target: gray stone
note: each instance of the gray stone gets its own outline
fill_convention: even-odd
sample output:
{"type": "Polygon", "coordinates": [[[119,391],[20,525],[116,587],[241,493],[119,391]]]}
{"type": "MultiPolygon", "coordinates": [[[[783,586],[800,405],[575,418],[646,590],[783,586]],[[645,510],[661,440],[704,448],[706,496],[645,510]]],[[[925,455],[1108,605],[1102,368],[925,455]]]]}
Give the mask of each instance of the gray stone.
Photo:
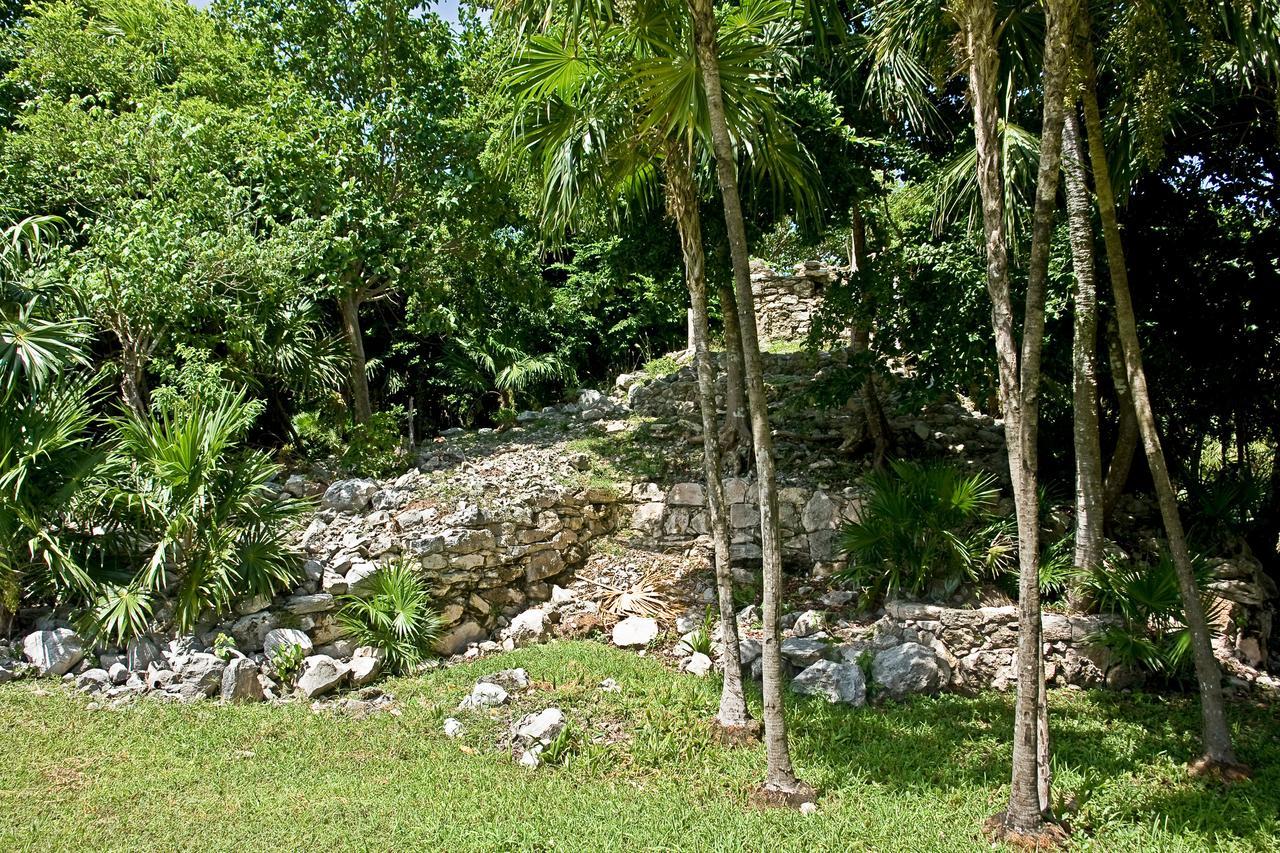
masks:
{"type": "Polygon", "coordinates": [[[289,598],[284,602],[284,609],[297,615],[325,612],[333,609],[335,600],[333,594],[323,593],[296,595],[289,598]]]}
{"type": "Polygon", "coordinates": [[[705,502],[703,487],[699,482],[676,483],[668,492],[666,499],[667,504],[675,506],[703,506],[705,502]]]}
{"type": "Polygon", "coordinates": [[[279,619],[275,614],[267,612],[245,616],[232,622],[228,628],[228,632],[235,641],[237,648],[247,652],[263,648],[266,636],[279,625],[279,619]]]}
{"type": "Polygon", "coordinates": [[[468,696],[463,699],[459,706],[459,710],[465,710],[502,705],[508,701],[509,697],[507,690],[498,684],[482,681],[476,683],[468,696]]]}
{"type": "Polygon", "coordinates": [[[108,668],[108,673],[114,685],[123,685],[128,681],[129,675],[129,669],[124,663],[117,661],[108,668]]]}
{"type": "Polygon", "coordinates": [[[84,658],[83,642],[75,632],[66,628],[36,631],[26,636],[23,642],[23,653],[40,675],[63,676],[84,658]]]}
{"type": "Polygon", "coordinates": [[[355,562],[347,572],[344,579],[347,589],[350,593],[357,594],[368,590],[371,578],[377,573],[380,567],[376,564],[371,562],[355,562]]]}
{"type": "Polygon", "coordinates": [[[461,623],[439,638],[435,644],[435,648],[439,654],[447,656],[459,653],[466,649],[468,645],[480,642],[488,638],[487,632],[475,620],[469,620],[461,623]]]}
{"type": "Polygon", "coordinates": [[[641,647],[646,646],[656,638],[659,632],[659,626],[655,619],[647,617],[631,616],[621,621],[615,625],[612,634],[612,642],[619,647],[641,647]]]}
{"type": "Polygon", "coordinates": [[[795,637],[807,637],[817,633],[826,627],[827,617],[826,612],[814,610],[806,610],[797,617],[792,628],[795,637]]]}
{"type": "Polygon", "coordinates": [[[311,638],[303,631],[291,628],[278,628],[270,631],[266,634],[263,643],[264,652],[268,659],[273,659],[278,650],[285,647],[295,645],[300,646],[305,654],[310,654],[314,648],[311,638]]]}
{"type": "Polygon", "coordinates": [[[312,655],[304,659],[301,672],[296,685],[308,699],[320,696],[336,688],[348,675],[348,666],[326,655],[312,655]]]}
{"type": "Polygon", "coordinates": [[[823,660],[819,660],[807,667],[791,682],[790,690],[801,695],[818,696],[829,702],[860,706],[866,703],[866,692],[865,677],[861,668],[855,664],[844,664],[823,660]]]}
{"type": "Polygon", "coordinates": [[[258,665],[254,661],[247,658],[234,658],[227,665],[223,672],[220,688],[220,697],[224,702],[239,703],[251,703],[264,701],[266,697],[259,677],[260,673],[258,665]]]}
{"type": "Polygon", "coordinates": [[[879,652],[873,660],[872,675],[877,688],[893,698],[899,698],[914,693],[935,693],[949,683],[951,675],[950,666],[931,649],[918,643],[908,642],[879,652]]]}
{"type": "Polygon", "coordinates": [[[479,682],[499,685],[508,691],[525,690],[530,686],[531,680],[526,670],[522,668],[515,668],[498,671],[481,677],[479,682]]]}
{"type": "Polygon", "coordinates": [[[325,492],[321,502],[323,507],[341,512],[358,512],[367,509],[378,489],[377,482],[365,479],[351,479],[334,482],[325,492]]]}
{"type": "Polygon", "coordinates": [[[821,641],[805,638],[789,638],[782,641],[781,648],[781,654],[789,662],[798,667],[808,667],[824,657],[828,649],[827,645],[821,641]]]}
{"type": "Polygon", "coordinates": [[[284,492],[296,498],[300,498],[304,496],[306,492],[306,479],[300,474],[292,474],[287,479],[283,489],[284,492]]]}
{"type": "Polygon", "coordinates": [[[538,643],[545,639],[548,632],[547,615],[541,608],[531,608],[517,615],[511,622],[505,633],[517,646],[538,643]]]}
{"type": "Polygon", "coordinates": [[[682,667],[684,671],[699,677],[705,677],[710,673],[713,667],[713,661],[705,654],[696,652],[684,660],[682,667]]]}
{"type": "Polygon", "coordinates": [[[824,491],[815,491],[806,504],[802,513],[802,522],[806,532],[813,532],[833,528],[837,517],[837,510],[835,504],[824,491]]]}
{"type": "Polygon", "coordinates": [[[181,670],[180,677],[185,693],[192,698],[212,696],[219,691],[227,664],[215,655],[204,653],[195,653],[181,670]]]}
{"type": "Polygon", "coordinates": [[[110,674],[104,669],[95,667],[87,670],[76,677],[75,682],[77,689],[83,692],[90,693],[100,692],[112,684],[110,674]]]}
{"type": "Polygon", "coordinates": [[[352,685],[356,687],[364,686],[376,679],[383,669],[383,661],[381,656],[356,656],[349,662],[349,673],[352,685]]]}
{"type": "Polygon", "coordinates": [[[745,666],[749,665],[760,658],[762,654],[762,646],[759,641],[751,638],[743,638],[739,642],[740,663],[745,666]]]}
{"type": "Polygon", "coordinates": [[[550,707],[536,714],[529,715],[521,719],[517,725],[515,731],[516,738],[521,742],[527,744],[540,743],[544,745],[550,744],[560,733],[564,729],[565,723],[564,715],[560,708],[550,707]]]}
{"type": "Polygon", "coordinates": [[[462,736],[465,732],[465,727],[460,721],[454,718],[445,718],[443,725],[443,731],[446,736],[450,738],[456,738],[462,736]]]}

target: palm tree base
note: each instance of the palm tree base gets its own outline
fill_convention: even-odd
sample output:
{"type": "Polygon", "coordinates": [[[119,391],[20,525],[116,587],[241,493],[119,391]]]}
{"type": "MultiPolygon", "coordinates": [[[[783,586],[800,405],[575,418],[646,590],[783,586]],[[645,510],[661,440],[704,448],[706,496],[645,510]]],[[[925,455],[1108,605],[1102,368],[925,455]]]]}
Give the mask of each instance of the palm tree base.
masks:
{"type": "Polygon", "coordinates": [[[1245,764],[1232,760],[1226,760],[1218,759],[1205,755],[1190,763],[1188,767],[1189,774],[1194,777],[1219,782],[1225,785],[1248,780],[1252,775],[1251,769],[1245,764]]]}
{"type": "Polygon", "coordinates": [[[983,826],[983,834],[992,843],[1003,843],[1018,849],[1035,850],[1050,850],[1062,846],[1068,840],[1069,830],[1065,825],[1049,818],[1043,818],[1035,825],[1030,827],[1018,826],[1010,822],[1007,812],[1001,812],[987,819],[983,826]]]}
{"type": "Polygon", "coordinates": [[[787,785],[766,782],[752,789],[749,798],[752,805],[758,808],[781,808],[798,809],[806,803],[812,803],[817,799],[818,791],[807,783],[797,780],[787,785]]]}
{"type": "Polygon", "coordinates": [[[761,740],[763,729],[762,724],[757,720],[749,718],[742,722],[736,723],[725,723],[717,717],[712,720],[713,736],[716,742],[722,745],[732,747],[748,746],[757,743],[761,740]]]}

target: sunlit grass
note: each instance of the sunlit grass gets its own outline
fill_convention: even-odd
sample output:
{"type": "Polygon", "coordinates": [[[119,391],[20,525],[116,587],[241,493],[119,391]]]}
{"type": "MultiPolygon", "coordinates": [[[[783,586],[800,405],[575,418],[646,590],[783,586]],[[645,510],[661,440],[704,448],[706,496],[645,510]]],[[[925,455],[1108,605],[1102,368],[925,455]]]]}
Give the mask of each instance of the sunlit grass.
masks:
{"type": "MultiPolygon", "coordinates": [[[[799,699],[789,702],[793,750],[801,775],[824,790],[818,815],[756,811],[747,806],[747,791],[762,777],[763,749],[729,750],[714,743],[708,721],[718,698],[716,683],[673,674],[654,661],[592,643],[559,642],[387,684],[402,713],[361,719],[314,713],[306,706],[178,706],[147,701],[121,711],[87,711],[87,699],[37,681],[0,687],[0,730],[5,731],[5,760],[0,770],[0,846],[4,849],[388,849],[971,850],[986,849],[977,828],[1007,797],[1011,698],[1003,695],[951,696],[855,710],[799,699]],[[573,726],[575,745],[563,766],[526,771],[498,743],[510,717],[551,705],[563,707],[573,726]],[[468,730],[458,741],[444,738],[440,726],[478,675],[510,666],[525,666],[539,686],[493,716],[459,713],[468,730]],[[616,694],[597,689],[606,677],[622,685],[616,694]]],[[[1280,727],[1273,707],[1233,706],[1240,753],[1256,769],[1255,779],[1227,790],[1187,779],[1182,765],[1194,750],[1198,716],[1193,700],[1062,690],[1052,695],[1058,793],[1080,800],[1073,847],[1092,850],[1280,850],[1280,727]]]]}

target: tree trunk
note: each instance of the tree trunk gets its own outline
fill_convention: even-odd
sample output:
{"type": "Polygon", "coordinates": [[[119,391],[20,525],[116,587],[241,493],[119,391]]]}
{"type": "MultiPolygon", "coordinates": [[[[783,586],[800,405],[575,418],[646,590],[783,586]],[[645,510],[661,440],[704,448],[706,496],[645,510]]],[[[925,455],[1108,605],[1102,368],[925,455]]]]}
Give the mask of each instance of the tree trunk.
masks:
{"type": "Polygon", "coordinates": [[[358,314],[360,303],[358,290],[347,290],[340,295],[338,299],[342,317],[344,335],[348,344],[350,358],[349,373],[354,422],[358,424],[366,424],[370,419],[372,414],[362,331],[358,314]]]}
{"type": "Polygon", "coordinates": [[[146,384],[145,371],[145,358],[137,346],[130,341],[121,340],[122,347],[121,360],[121,393],[128,408],[139,418],[147,418],[149,413],[149,396],[146,384]]]}
{"type": "Polygon", "coordinates": [[[1019,538],[1019,605],[1018,676],[1010,799],[1007,810],[987,823],[992,835],[1041,837],[1047,830],[1048,764],[1047,719],[1043,678],[1039,589],[1039,522],[1037,481],[1038,408],[1047,267],[1058,179],[1066,72],[1067,35],[1071,18],[1070,0],[1048,3],[1045,49],[1043,123],[1031,245],[1021,358],[1014,334],[998,128],[997,77],[999,70],[996,17],[993,0],[970,0],[959,12],[967,50],[986,251],[988,288],[992,300],[1001,396],[1019,538]]]}
{"type": "Polygon", "coordinates": [[[669,143],[665,157],[667,208],[678,229],[691,308],[689,313],[692,348],[695,362],[702,427],[703,450],[707,500],[714,551],[714,562],[723,644],[723,683],[716,721],[731,742],[741,742],[750,733],[752,721],[747,708],[743,688],[730,553],[731,536],[722,478],[722,469],[717,430],[716,369],[708,347],[708,305],[705,275],[705,258],[697,196],[692,173],[678,144],[669,143]]]}
{"type": "Polygon", "coordinates": [[[1084,100],[1088,145],[1106,250],[1126,377],[1132,396],[1139,429],[1176,570],[1187,626],[1190,634],[1201,701],[1203,754],[1193,765],[1193,769],[1232,776],[1244,771],[1236,759],[1226,718],[1219,665],[1215,657],[1178,508],[1177,499],[1165,459],[1146,381],[1111,182],[1097,96],[1096,72],[1091,45],[1086,45],[1083,58],[1086,78],[1084,100]]]}
{"type": "MultiPolygon", "coordinates": [[[[851,330],[851,348],[854,354],[865,358],[867,373],[861,391],[862,405],[867,437],[871,440],[873,448],[873,467],[878,470],[883,468],[890,447],[892,434],[884,414],[877,388],[877,377],[871,355],[870,336],[872,301],[870,291],[864,288],[861,299],[861,316],[856,319],[851,330]]],[[[859,276],[867,265],[865,222],[855,201],[851,214],[850,265],[852,274],[859,276]]]]}
{"type": "Polygon", "coordinates": [[[1104,521],[1102,458],[1099,431],[1097,376],[1097,319],[1096,270],[1091,209],[1084,169],[1084,157],[1073,99],[1064,129],[1064,182],[1075,280],[1073,352],[1073,422],[1076,477],[1076,523],[1074,565],[1091,572],[1101,562],[1104,521]]]}
{"type": "Polygon", "coordinates": [[[742,341],[744,374],[753,435],[761,517],[764,640],[763,645],[763,687],[767,774],[759,793],[764,799],[792,805],[811,800],[815,791],[797,778],[791,762],[782,702],[782,669],[779,622],[781,591],[781,545],[778,524],[778,500],[771,433],[751,287],[748,246],[738,186],[734,153],[726,118],[718,66],[715,14],[713,0],[688,0],[694,23],[696,48],[711,127],[718,180],[721,191],[732,260],[734,288],[742,341]]]}
{"type": "Polygon", "coordinates": [[[753,443],[749,419],[747,414],[741,333],[736,302],[731,287],[721,286],[719,292],[723,313],[725,348],[725,421],[720,434],[720,446],[722,457],[734,458],[734,472],[743,473],[750,468],[750,449],[753,443]]]}
{"type": "Polygon", "coordinates": [[[1118,435],[1106,476],[1104,488],[1104,514],[1108,524],[1115,507],[1127,484],[1140,437],[1132,395],[1126,375],[1124,359],[1118,331],[1114,318],[1110,318],[1106,325],[1106,333],[1109,365],[1117,397],[1118,419],[1118,435]]]}

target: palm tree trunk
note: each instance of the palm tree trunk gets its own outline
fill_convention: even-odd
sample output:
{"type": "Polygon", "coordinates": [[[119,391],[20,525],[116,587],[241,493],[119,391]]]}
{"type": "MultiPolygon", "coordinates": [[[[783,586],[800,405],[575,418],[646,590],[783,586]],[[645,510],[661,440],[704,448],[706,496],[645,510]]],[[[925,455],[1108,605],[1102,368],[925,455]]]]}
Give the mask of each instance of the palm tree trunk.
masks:
{"type": "Polygon", "coordinates": [[[763,801],[797,805],[814,797],[813,789],[798,779],[792,766],[782,703],[782,670],[779,614],[781,594],[781,546],[778,522],[778,501],[771,432],[751,287],[748,246],[736,173],[735,155],[728,129],[719,72],[715,14],[713,0],[688,0],[693,19],[697,56],[707,100],[718,179],[722,197],[732,261],[734,287],[742,342],[744,374],[754,445],[761,518],[764,641],[762,654],[765,734],[767,765],[766,779],[759,792],[763,801]]]}
{"type": "Polygon", "coordinates": [[[367,365],[360,322],[358,314],[360,303],[358,291],[353,289],[347,289],[338,298],[342,319],[344,335],[347,341],[350,358],[349,372],[354,421],[359,425],[369,422],[372,413],[367,375],[367,365]]]}
{"type": "Polygon", "coordinates": [[[1092,217],[1084,169],[1084,156],[1073,102],[1065,123],[1063,166],[1073,268],[1075,273],[1073,355],[1073,422],[1076,477],[1076,522],[1074,566],[1092,571],[1101,561],[1104,517],[1102,459],[1099,429],[1097,378],[1097,299],[1092,217]]]}
{"type": "Polygon", "coordinates": [[[137,345],[122,338],[121,371],[121,393],[128,408],[139,418],[147,418],[149,409],[148,396],[145,374],[145,359],[137,345]]]}
{"type": "Polygon", "coordinates": [[[1042,660],[1039,588],[1039,515],[1037,485],[1038,406],[1048,255],[1057,192],[1066,74],[1067,35],[1071,18],[1071,0],[1048,3],[1044,74],[1044,111],[1021,353],[1014,338],[998,131],[997,76],[999,69],[995,7],[992,0],[971,0],[959,10],[968,59],[988,272],[988,288],[992,301],[1002,403],[1019,537],[1019,634],[1017,664],[1018,676],[1010,799],[1006,811],[988,821],[988,831],[997,836],[1040,836],[1047,831],[1048,769],[1047,716],[1042,660]]]}
{"type": "Polygon", "coordinates": [[[1107,255],[1117,323],[1128,383],[1132,396],[1139,428],[1178,579],[1186,624],[1190,633],[1201,702],[1203,754],[1192,766],[1198,771],[1233,776],[1244,771],[1234,753],[1224,705],[1220,669],[1213,652],[1207,620],[1202,607],[1176,497],[1163,450],[1147,386],[1112,187],[1097,96],[1096,72],[1091,45],[1086,44],[1083,58],[1085,74],[1084,103],[1088,144],[1107,255]]]}
{"type": "Polygon", "coordinates": [[[1118,413],[1118,434],[1106,475],[1104,487],[1104,516],[1109,522],[1115,507],[1127,484],[1140,437],[1131,391],[1126,376],[1125,364],[1117,327],[1114,318],[1110,318],[1105,326],[1110,370],[1116,392],[1118,413]]]}
{"type": "Polygon", "coordinates": [[[737,743],[750,739],[752,723],[746,704],[742,681],[741,662],[733,589],[730,528],[722,478],[715,393],[715,366],[708,347],[708,305],[705,272],[705,258],[697,196],[692,173],[679,144],[669,143],[665,157],[667,209],[678,228],[687,285],[690,296],[690,332],[696,370],[702,425],[703,452],[708,510],[713,543],[716,584],[722,631],[724,674],[720,701],[716,720],[726,742],[737,743]]]}

